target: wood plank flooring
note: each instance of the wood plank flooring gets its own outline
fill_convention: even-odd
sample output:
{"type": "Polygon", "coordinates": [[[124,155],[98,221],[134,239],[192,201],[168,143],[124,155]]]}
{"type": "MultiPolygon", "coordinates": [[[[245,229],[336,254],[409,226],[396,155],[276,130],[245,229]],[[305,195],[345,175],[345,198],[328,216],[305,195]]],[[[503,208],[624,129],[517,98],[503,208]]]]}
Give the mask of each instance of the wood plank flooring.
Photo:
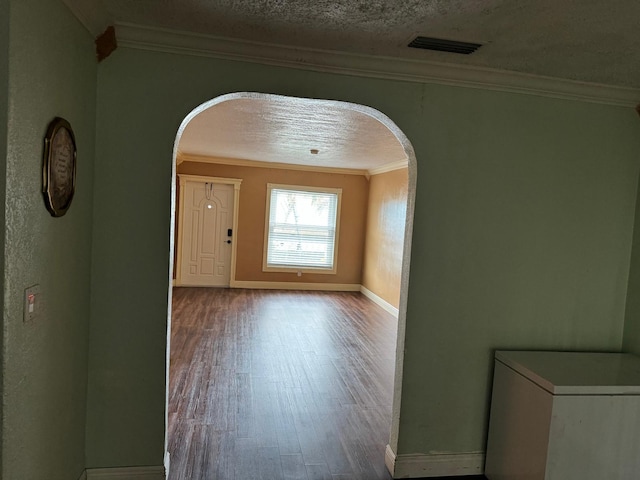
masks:
{"type": "Polygon", "coordinates": [[[197,288],[175,288],[173,294],[169,413],[169,449],[171,456],[170,480],[290,480],[387,480],[391,478],[384,465],[384,450],[389,438],[397,320],[359,293],[300,292],[197,288]]]}

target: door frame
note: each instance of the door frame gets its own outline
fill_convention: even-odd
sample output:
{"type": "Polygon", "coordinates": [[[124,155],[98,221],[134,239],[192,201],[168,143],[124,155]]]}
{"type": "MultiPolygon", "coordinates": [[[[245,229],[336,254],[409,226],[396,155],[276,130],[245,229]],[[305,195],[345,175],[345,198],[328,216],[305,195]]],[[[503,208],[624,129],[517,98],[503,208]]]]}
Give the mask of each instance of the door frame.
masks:
{"type": "Polygon", "coordinates": [[[231,245],[231,259],[229,288],[235,287],[236,259],[238,227],[239,205],[240,188],[242,179],[183,174],[176,174],[179,180],[179,190],[178,221],[177,250],[175,272],[175,286],[183,286],[181,276],[183,233],[184,211],[185,205],[184,196],[186,181],[231,185],[234,187],[232,225],[233,233],[231,245]]]}
{"type": "MultiPolygon", "coordinates": [[[[385,453],[385,463],[390,473],[395,470],[396,455],[398,451],[403,377],[408,297],[414,221],[418,163],[412,143],[404,132],[387,116],[379,110],[365,105],[337,100],[331,100],[304,98],[310,103],[318,102],[332,105],[368,115],[376,119],[392,132],[405,151],[408,161],[408,187],[402,267],[395,364],[394,387],[393,393],[390,436],[385,453]]],[[[219,104],[236,99],[279,97],[287,100],[288,96],[253,92],[237,92],[220,95],[197,106],[184,118],[176,134],[174,145],[172,170],[175,174],[180,155],[179,145],[183,134],[188,124],[200,113],[219,104]]],[[[168,414],[171,334],[171,301],[172,289],[169,287],[166,353],[165,423],[165,450],[168,460],[168,414]]],[[[171,241],[170,262],[173,263],[175,242],[171,241]]],[[[172,192],[176,192],[175,175],[172,178],[172,192]]],[[[175,212],[175,193],[172,197],[172,212],[175,212]]],[[[170,229],[175,229],[175,222],[172,220],[170,229]]],[[[232,277],[235,279],[235,263],[232,277]]],[[[172,232],[172,239],[175,239],[175,232],[172,232]]]]}

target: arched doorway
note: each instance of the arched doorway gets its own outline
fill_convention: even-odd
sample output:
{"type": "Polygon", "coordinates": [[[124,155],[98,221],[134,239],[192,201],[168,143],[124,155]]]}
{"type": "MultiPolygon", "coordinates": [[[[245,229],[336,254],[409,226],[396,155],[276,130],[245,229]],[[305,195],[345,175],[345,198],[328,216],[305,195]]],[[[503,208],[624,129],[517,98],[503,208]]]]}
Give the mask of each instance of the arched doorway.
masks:
{"type": "MultiPolygon", "coordinates": [[[[417,170],[416,158],[412,145],[402,131],[384,114],[370,107],[340,101],[293,98],[259,93],[239,92],[220,96],[201,105],[192,111],[183,121],[178,131],[174,146],[173,171],[173,203],[172,207],[174,214],[176,209],[175,181],[176,165],[182,153],[181,144],[187,128],[198,116],[219,106],[246,101],[261,101],[274,102],[282,108],[292,107],[294,115],[315,119],[318,115],[314,108],[319,108],[324,116],[321,123],[337,124],[337,129],[349,128],[351,124],[341,124],[330,117],[331,113],[339,112],[351,118],[360,117],[368,119],[370,128],[380,128],[384,134],[393,139],[396,148],[402,151],[407,163],[407,184],[406,211],[402,249],[399,297],[396,353],[391,428],[387,450],[392,453],[397,450],[402,378],[408,284],[408,276],[410,260],[417,170]]],[[[349,166],[341,163],[335,164],[335,160],[326,164],[328,168],[349,170],[349,166]]],[[[235,264],[231,275],[230,286],[248,286],[235,278],[235,264]]],[[[278,118],[271,118],[280,134],[291,129],[291,125],[286,126],[278,125],[278,118]]],[[[301,130],[294,131],[289,135],[282,135],[281,141],[291,141],[301,130]]],[[[308,150],[312,157],[320,152],[319,148],[310,148],[308,143],[302,146],[308,150]]],[[[172,227],[172,239],[176,236],[172,227]]],[[[170,349],[170,340],[166,343],[170,349]]],[[[283,287],[281,281],[278,286],[283,287]]],[[[270,117],[266,111],[265,116],[270,117]]]]}

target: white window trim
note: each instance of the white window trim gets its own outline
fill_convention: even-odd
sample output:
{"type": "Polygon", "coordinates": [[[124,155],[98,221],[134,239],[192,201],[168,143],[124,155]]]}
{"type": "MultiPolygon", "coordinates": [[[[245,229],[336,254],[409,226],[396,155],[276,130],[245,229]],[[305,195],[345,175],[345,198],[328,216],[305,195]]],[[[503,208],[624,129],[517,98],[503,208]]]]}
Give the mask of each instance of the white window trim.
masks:
{"type": "Polygon", "coordinates": [[[263,250],[263,272],[313,273],[316,274],[337,274],[337,266],[340,224],[342,188],[320,187],[293,185],[277,184],[268,183],[266,195],[265,224],[263,250]],[[267,262],[267,254],[269,235],[269,228],[271,201],[271,193],[272,189],[296,190],[301,191],[325,193],[332,193],[337,195],[337,202],[336,223],[334,245],[334,249],[333,268],[309,267],[269,266],[267,262]]]}

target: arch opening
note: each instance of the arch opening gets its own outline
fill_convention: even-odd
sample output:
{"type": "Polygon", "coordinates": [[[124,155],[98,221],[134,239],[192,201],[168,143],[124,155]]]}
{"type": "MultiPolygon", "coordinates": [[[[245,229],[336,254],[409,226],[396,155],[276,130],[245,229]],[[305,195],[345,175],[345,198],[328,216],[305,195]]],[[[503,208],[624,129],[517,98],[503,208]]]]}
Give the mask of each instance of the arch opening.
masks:
{"type": "MultiPolygon", "coordinates": [[[[219,96],[203,103],[197,107],[185,117],[178,130],[174,144],[172,170],[172,182],[170,276],[174,273],[176,254],[177,223],[176,218],[177,189],[176,180],[177,166],[183,153],[180,147],[187,128],[197,117],[215,107],[237,101],[255,100],[274,101],[285,107],[294,103],[309,107],[320,106],[331,111],[341,111],[353,115],[361,115],[370,119],[384,128],[386,132],[394,138],[406,158],[407,172],[407,191],[401,266],[400,285],[395,359],[393,396],[391,418],[391,427],[385,460],[388,469],[392,470],[393,457],[397,451],[399,431],[405,337],[409,276],[417,178],[417,162],[413,146],[407,137],[391,119],[381,112],[371,107],[342,101],[310,99],[252,92],[238,92],[219,96]]],[[[169,307],[167,329],[165,423],[165,451],[168,447],[169,363],[170,362],[172,287],[169,288],[169,307]]],[[[316,162],[320,148],[308,149],[316,162]]],[[[331,164],[330,168],[336,169],[346,166],[331,164]]],[[[230,287],[236,286],[232,280],[230,287]]],[[[236,272],[232,272],[233,280],[236,272]]]]}

